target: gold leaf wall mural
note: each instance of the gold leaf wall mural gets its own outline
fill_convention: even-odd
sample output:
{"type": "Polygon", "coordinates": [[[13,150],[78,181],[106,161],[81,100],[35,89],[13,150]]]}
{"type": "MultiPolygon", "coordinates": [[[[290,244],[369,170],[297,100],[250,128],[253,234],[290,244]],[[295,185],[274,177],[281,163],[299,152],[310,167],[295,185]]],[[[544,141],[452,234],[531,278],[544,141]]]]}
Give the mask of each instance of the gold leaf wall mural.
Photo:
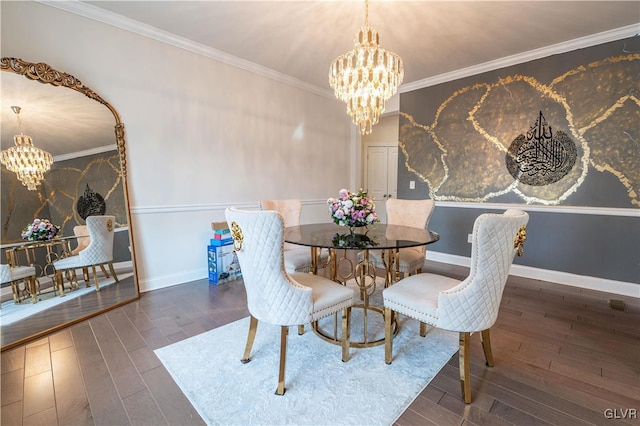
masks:
{"type": "MultiPolygon", "coordinates": [[[[424,122],[425,113],[416,106],[428,98],[430,87],[402,95],[401,104],[399,146],[404,156],[406,169],[427,185],[431,199],[473,202],[495,202],[505,199],[521,203],[551,205],[571,205],[570,197],[581,189],[590,173],[605,173],[615,178],[628,201],[627,207],[640,207],[640,53],[628,53],[582,64],[557,76],[548,77],[548,84],[530,75],[514,73],[485,82],[469,84],[451,92],[435,108],[431,120],[424,122]],[[572,147],[576,162],[552,183],[540,184],[544,179],[533,180],[538,184],[527,184],[511,175],[505,164],[505,157],[511,144],[518,136],[526,135],[541,113],[543,117],[559,138],[554,146],[572,147]]],[[[537,74],[548,75],[548,70],[539,70],[537,74]]]]}
{"type": "Polygon", "coordinates": [[[83,195],[87,184],[104,198],[106,206],[106,214],[116,215],[116,227],[127,226],[127,215],[124,203],[123,180],[118,153],[113,151],[54,163],[51,170],[46,174],[42,187],[37,191],[28,191],[16,178],[14,173],[2,168],[2,225],[2,244],[21,240],[20,233],[27,223],[36,218],[48,218],[55,224],[61,226],[61,235],[73,235],[73,226],[85,223],[76,208],[78,199],[83,195]]]}

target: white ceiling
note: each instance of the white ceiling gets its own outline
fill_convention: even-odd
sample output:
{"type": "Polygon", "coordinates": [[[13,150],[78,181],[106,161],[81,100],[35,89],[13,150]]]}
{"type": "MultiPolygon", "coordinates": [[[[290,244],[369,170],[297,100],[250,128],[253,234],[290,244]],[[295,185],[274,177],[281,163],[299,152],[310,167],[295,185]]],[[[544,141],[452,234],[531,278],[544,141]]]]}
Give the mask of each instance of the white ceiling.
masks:
{"type": "MultiPolygon", "coordinates": [[[[636,1],[387,1],[370,0],[369,9],[369,24],[379,31],[381,46],[401,56],[405,66],[405,83],[415,82],[442,74],[606,31],[640,23],[640,3],[636,1]]],[[[328,1],[92,1],[84,2],[100,8],[292,77],[329,91],[328,66],[336,57],[352,49],[354,35],[364,22],[364,1],[328,1]]]]}
{"type": "Polygon", "coordinates": [[[0,112],[1,132],[1,149],[6,149],[14,145],[13,136],[19,133],[18,120],[10,106],[21,106],[20,117],[23,133],[31,137],[35,146],[49,152],[54,156],[65,155],[72,153],[78,154],[83,152],[92,153],[99,152],[101,147],[115,149],[115,118],[108,108],[78,92],[71,89],[40,83],[20,75],[2,71],[0,75],[1,101],[2,108],[0,112]]]}
{"type": "MultiPolygon", "coordinates": [[[[48,2],[44,3],[210,55],[217,59],[331,96],[328,80],[328,66],[335,58],[353,48],[353,37],[364,20],[364,1],[328,1],[116,1],[48,2]]],[[[400,90],[418,87],[444,74],[541,49],[600,33],[623,28],[630,33],[640,31],[640,1],[381,1],[371,0],[369,7],[369,24],[379,31],[381,46],[401,56],[404,62],[405,78],[400,90]]],[[[23,105],[22,117],[26,133],[33,137],[34,144],[56,155],[92,148],[88,141],[96,140],[93,146],[103,146],[106,140],[113,140],[113,118],[105,107],[71,91],[53,107],[48,94],[31,90],[59,89],[37,84],[22,77],[24,85],[6,85],[2,77],[2,150],[13,144],[12,137],[16,130],[14,114],[9,108],[12,104],[30,102],[32,106],[23,105]],[[50,118],[61,110],[76,114],[60,122],[40,123],[37,128],[28,116],[36,108],[49,108],[50,118]],[[108,139],[97,139],[85,133],[88,127],[97,127],[100,113],[107,113],[103,133],[108,139]],[[72,105],[76,100],[93,102],[94,109],[79,108],[72,105]],[[58,141],[58,145],[48,145],[50,141],[58,141]]]]}

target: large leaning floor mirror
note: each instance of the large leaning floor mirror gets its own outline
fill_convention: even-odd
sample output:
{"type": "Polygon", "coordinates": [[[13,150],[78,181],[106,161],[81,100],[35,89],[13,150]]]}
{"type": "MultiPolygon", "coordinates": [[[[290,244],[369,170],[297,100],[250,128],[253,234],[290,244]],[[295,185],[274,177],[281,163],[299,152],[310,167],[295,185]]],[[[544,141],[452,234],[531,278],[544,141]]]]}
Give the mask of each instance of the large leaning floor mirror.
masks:
{"type": "Polygon", "coordinates": [[[1,175],[0,186],[1,256],[2,271],[0,322],[1,349],[5,350],[74,323],[138,299],[139,293],[135,264],[128,196],[124,127],[116,110],[74,76],[57,70],[47,64],[26,62],[21,59],[3,57],[0,61],[1,175]]]}

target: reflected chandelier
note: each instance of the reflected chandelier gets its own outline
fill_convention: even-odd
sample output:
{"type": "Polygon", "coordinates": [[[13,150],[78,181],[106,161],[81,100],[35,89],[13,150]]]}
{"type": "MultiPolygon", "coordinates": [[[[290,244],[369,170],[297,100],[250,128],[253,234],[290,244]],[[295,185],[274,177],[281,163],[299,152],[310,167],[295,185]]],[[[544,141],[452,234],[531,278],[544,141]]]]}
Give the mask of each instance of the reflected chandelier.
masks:
{"type": "Polygon", "coordinates": [[[380,47],[378,31],[368,26],[368,0],[365,0],[365,15],[364,26],[356,33],[354,49],[335,59],[330,66],[329,77],[329,82],[335,93],[336,97],[347,104],[347,113],[352,116],[353,122],[358,126],[362,135],[370,134],[374,125],[378,122],[380,116],[384,111],[386,101],[395,94],[404,77],[403,62],[399,56],[380,47]]]}
{"type": "Polygon", "coordinates": [[[0,152],[0,162],[17,175],[18,179],[31,191],[36,190],[37,187],[44,178],[44,173],[49,170],[53,161],[51,154],[38,148],[33,145],[32,138],[22,133],[22,124],[19,116],[21,109],[19,106],[12,106],[11,108],[17,116],[19,130],[20,134],[14,136],[14,146],[0,152]]]}

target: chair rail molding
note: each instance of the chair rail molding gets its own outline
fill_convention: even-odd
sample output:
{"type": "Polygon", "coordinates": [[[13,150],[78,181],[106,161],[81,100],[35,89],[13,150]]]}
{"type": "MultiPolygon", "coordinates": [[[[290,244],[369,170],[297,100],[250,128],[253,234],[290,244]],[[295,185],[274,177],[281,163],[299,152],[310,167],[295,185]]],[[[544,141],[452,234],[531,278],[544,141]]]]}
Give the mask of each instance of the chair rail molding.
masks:
{"type": "Polygon", "coordinates": [[[436,200],[437,207],[447,207],[477,209],[504,210],[512,208],[516,208],[531,212],[575,214],[590,215],[629,217],[636,217],[640,218],[640,208],[622,208],[600,207],[578,206],[549,206],[526,204],[487,203],[462,202],[448,201],[440,201],[436,200]]]}
{"type": "MultiPolygon", "coordinates": [[[[558,271],[548,270],[521,265],[513,264],[510,271],[510,275],[552,282],[559,284],[626,296],[640,298],[640,284],[605,279],[597,277],[585,276],[558,271]]],[[[430,250],[427,253],[427,259],[432,261],[456,265],[466,267],[470,267],[471,258],[467,257],[443,253],[430,250]]]]}

